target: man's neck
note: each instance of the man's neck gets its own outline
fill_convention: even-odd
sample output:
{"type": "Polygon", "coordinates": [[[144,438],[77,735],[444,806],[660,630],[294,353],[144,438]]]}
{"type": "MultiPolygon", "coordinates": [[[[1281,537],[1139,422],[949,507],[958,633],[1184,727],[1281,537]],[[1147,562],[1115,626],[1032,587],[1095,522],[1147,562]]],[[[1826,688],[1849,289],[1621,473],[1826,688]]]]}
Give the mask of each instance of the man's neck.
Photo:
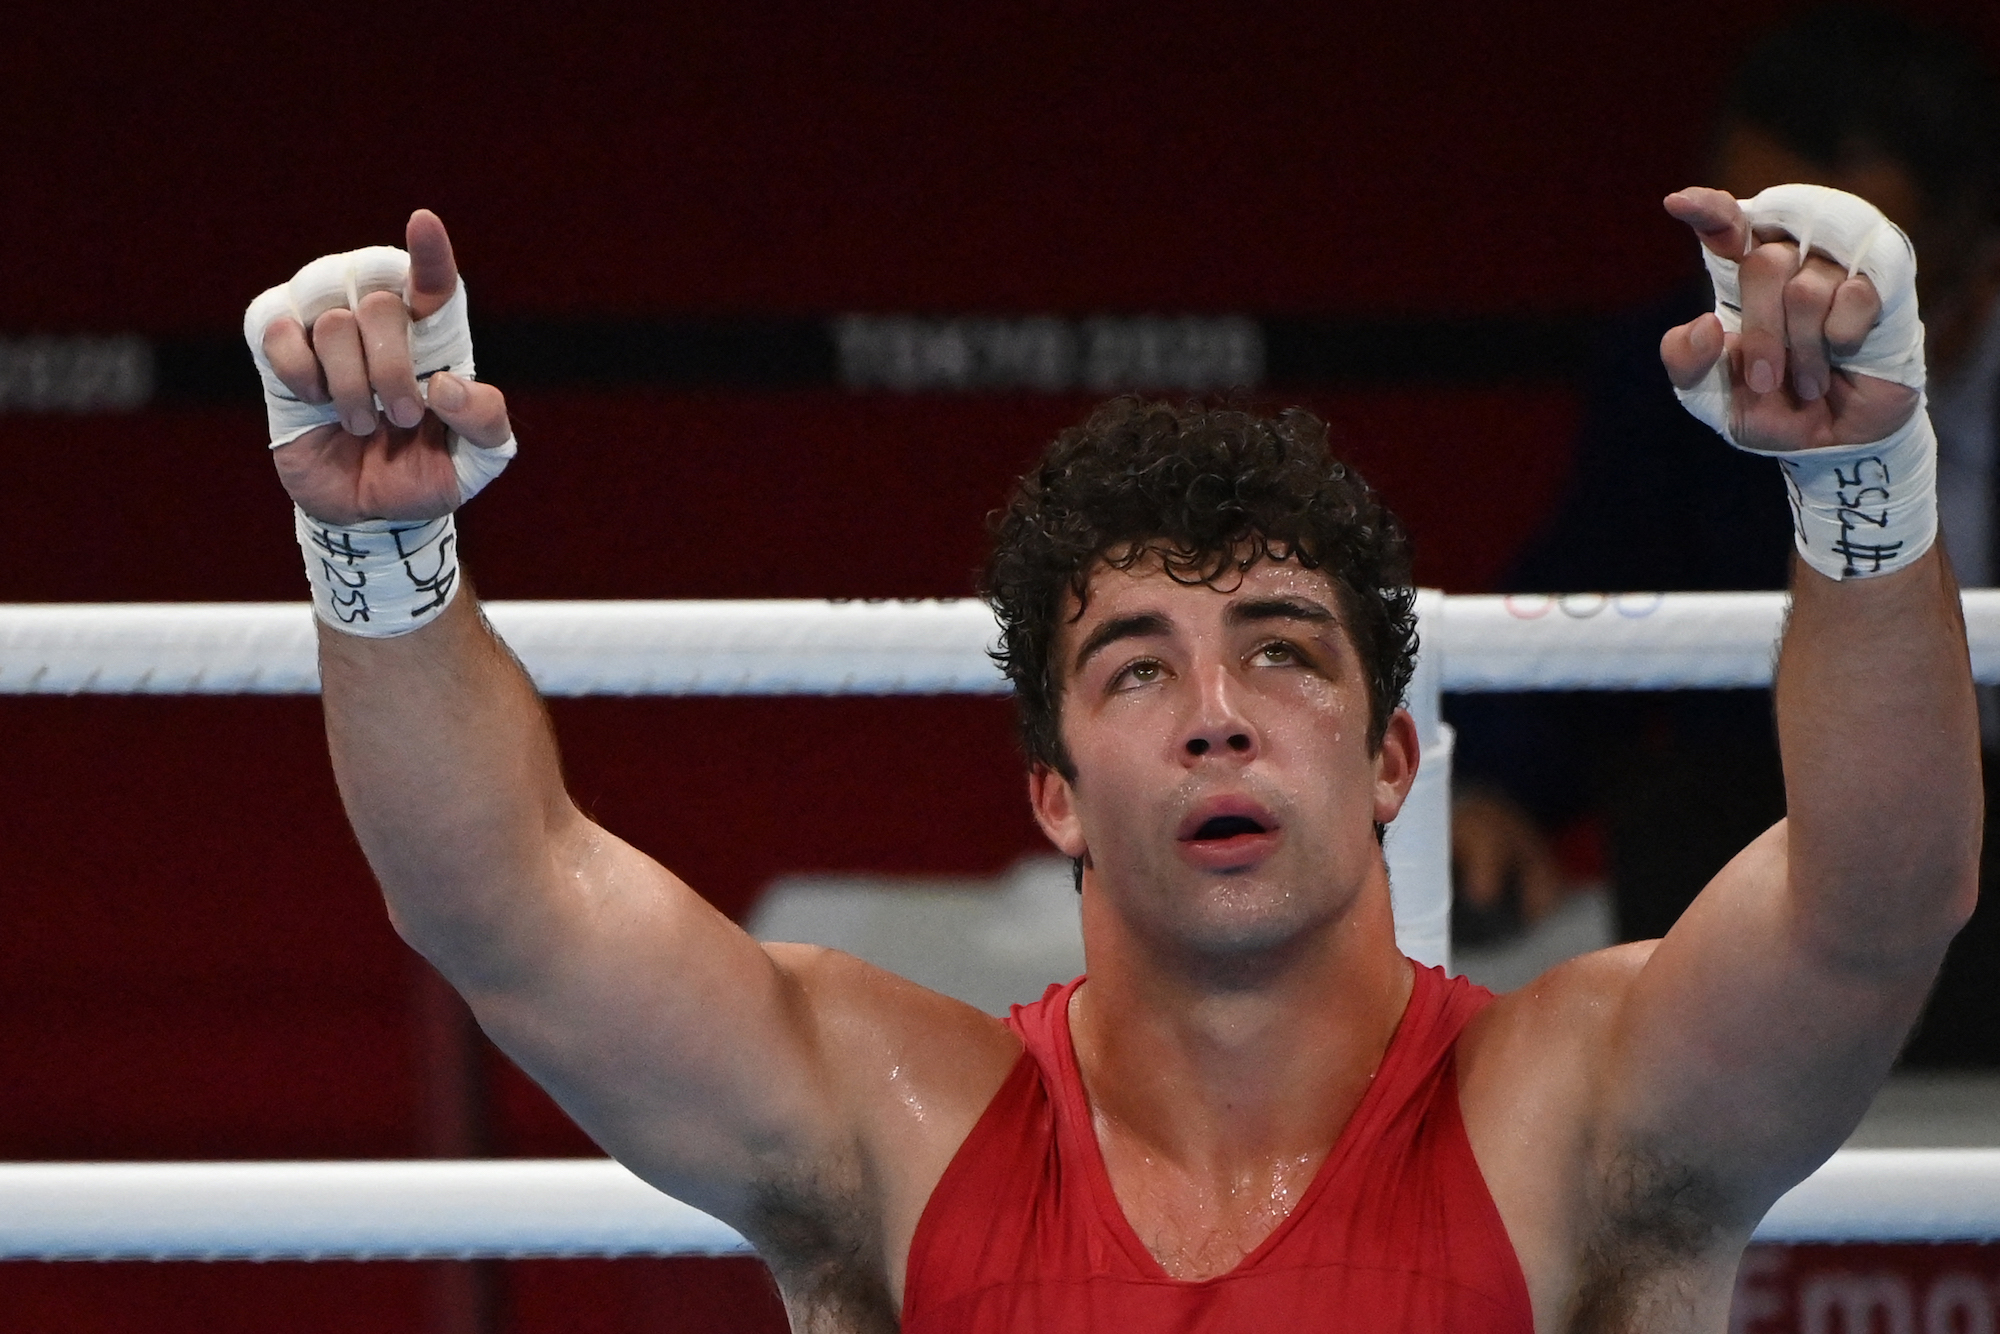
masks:
{"type": "Polygon", "coordinates": [[[1246,985],[1235,979],[1226,987],[1138,943],[1115,923],[1091,934],[1090,979],[1072,998],[1070,1022],[1078,1063],[1100,1133],[1129,1141],[1188,1175],[1222,1184],[1262,1171],[1271,1163],[1306,1158],[1318,1165],[1365,1094],[1407,1004],[1413,983],[1408,963],[1395,948],[1385,883],[1361,895],[1354,909],[1286,949],[1286,959],[1246,985]]]}

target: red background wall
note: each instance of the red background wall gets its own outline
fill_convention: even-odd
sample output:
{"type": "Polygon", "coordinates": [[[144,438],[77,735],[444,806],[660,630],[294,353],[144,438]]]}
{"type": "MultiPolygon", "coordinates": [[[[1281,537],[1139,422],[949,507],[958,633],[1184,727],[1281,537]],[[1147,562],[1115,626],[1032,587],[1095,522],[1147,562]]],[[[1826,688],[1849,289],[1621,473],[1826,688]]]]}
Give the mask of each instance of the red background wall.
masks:
{"type": "MultiPolygon", "coordinates": [[[[1724,54],[1769,15],[1712,0],[1622,5],[1449,3],[1418,7],[733,5],[698,14],[598,12],[487,25],[458,7],[70,7],[8,16],[0,84],[0,332],[227,333],[247,298],[316,253],[394,238],[417,203],[447,218],[480,316],[1160,311],[1420,315],[1609,311],[1659,292],[1692,261],[1656,201],[1696,172],[1724,54]]],[[[419,966],[392,936],[337,806],[311,699],[0,699],[0,1158],[323,1157],[590,1152],[550,1104],[490,1057],[482,1116],[440,1112],[440,1010],[419,966]]],[[[522,457],[465,520],[467,564],[489,597],[925,596],[966,594],[981,553],[980,515],[1083,399],[626,392],[517,395],[522,457]]],[[[777,873],[807,869],[993,873],[1033,845],[1003,701],[565,701],[554,709],[578,797],[735,914],[777,873]]],[[[303,595],[285,504],[264,460],[257,411],[215,407],[95,417],[0,416],[0,601],[297,599],[303,595]]],[[[1576,411],[1564,384],[1307,392],[1417,535],[1421,579],[1457,591],[1486,587],[1554,497],[1576,411]]],[[[0,1264],[0,1329],[439,1329],[467,1281],[443,1265],[59,1266],[0,1264]]],[[[567,1262],[480,1270],[507,1330],[772,1329],[779,1317],[750,1262],[567,1262]]],[[[2000,42],[1991,5],[1961,3],[1955,14],[2000,42]]]]}

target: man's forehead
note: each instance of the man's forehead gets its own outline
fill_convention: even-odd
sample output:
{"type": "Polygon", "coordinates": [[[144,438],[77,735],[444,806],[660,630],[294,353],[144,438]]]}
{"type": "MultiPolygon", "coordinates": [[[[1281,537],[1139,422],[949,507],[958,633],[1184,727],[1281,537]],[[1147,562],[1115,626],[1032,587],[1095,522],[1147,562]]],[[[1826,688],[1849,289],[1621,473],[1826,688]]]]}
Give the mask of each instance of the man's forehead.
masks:
{"type": "Polygon", "coordinates": [[[1337,614],[1341,605],[1336,582],[1325,569],[1307,568],[1292,560],[1255,559],[1247,569],[1228,568],[1216,580],[1189,584],[1185,573],[1178,580],[1168,573],[1159,557],[1150,555],[1124,568],[1100,560],[1088,577],[1082,617],[1078,618],[1075,593],[1068,594],[1063,626],[1066,636],[1089,632],[1090,627],[1108,617],[1128,613],[1143,605],[1170,613],[1177,607],[1197,615],[1202,607],[1223,608],[1236,599],[1293,597],[1310,600],[1337,614]]]}

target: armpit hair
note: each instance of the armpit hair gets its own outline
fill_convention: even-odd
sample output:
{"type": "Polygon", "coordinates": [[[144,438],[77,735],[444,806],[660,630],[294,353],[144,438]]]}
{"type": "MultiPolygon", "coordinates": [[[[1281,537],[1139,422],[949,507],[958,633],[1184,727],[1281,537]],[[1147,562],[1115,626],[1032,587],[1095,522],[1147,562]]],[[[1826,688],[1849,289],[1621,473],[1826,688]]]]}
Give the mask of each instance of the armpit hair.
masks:
{"type": "Polygon", "coordinates": [[[892,1334],[900,1327],[900,1315],[888,1290],[878,1222],[862,1204],[861,1172],[831,1168],[808,1179],[766,1183],[753,1196],[752,1217],[744,1229],[773,1273],[793,1330],[805,1334],[892,1334]]]}
{"type": "Polygon", "coordinates": [[[1728,1240],[1729,1198],[1713,1176],[1646,1150],[1625,1150],[1611,1158],[1589,1210],[1590,1239],[1585,1248],[1569,1325],[1574,1334],[1622,1334],[1626,1331],[1687,1329],[1698,1324],[1699,1307],[1711,1299],[1718,1251],[1728,1240]]]}

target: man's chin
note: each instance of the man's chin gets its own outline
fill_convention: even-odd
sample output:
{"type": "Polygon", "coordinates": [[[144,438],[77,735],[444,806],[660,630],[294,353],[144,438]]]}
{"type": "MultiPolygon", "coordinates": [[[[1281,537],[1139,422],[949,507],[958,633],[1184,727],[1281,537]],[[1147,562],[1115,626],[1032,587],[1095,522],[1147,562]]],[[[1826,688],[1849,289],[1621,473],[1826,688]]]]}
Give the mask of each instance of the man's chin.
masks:
{"type": "Polygon", "coordinates": [[[1325,922],[1330,912],[1293,883],[1271,875],[1267,866],[1228,873],[1213,873],[1200,876],[1179,895],[1170,931],[1181,947],[1200,955],[1241,960],[1285,952],[1325,922]]]}

